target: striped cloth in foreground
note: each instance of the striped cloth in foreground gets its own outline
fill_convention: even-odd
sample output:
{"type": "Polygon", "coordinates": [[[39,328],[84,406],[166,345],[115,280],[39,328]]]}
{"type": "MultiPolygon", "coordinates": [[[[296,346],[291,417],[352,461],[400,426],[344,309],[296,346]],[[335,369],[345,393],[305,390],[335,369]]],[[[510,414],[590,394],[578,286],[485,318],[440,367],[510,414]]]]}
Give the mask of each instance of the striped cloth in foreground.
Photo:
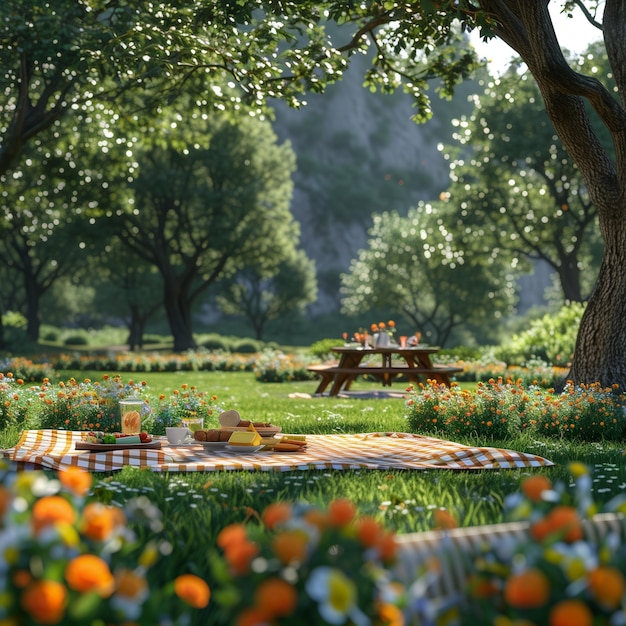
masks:
{"type": "Polygon", "coordinates": [[[484,447],[471,447],[430,437],[404,433],[377,433],[330,435],[307,435],[307,450],[293,453],[264,451],[253,453],[238,453],[220,449],[206,449],[199,445],[171,447],[163,436],[161,449],[131,449],[100,452],[77,451],[74,444],[83,438],[86,433],[60,430],[30,430],[23,432],[15,448],[0,451],[1,455],[16,462],[20,468],[43,468],[61,470],[70,466],[76,466],[94,472],[108,472],[131,466],[165,472],[209,471],[229,470],[264,471],[376,469],[435,469],[468,470],[504,469],[551,466],[552,462],[539,456],[503,449],[484,447]]]}

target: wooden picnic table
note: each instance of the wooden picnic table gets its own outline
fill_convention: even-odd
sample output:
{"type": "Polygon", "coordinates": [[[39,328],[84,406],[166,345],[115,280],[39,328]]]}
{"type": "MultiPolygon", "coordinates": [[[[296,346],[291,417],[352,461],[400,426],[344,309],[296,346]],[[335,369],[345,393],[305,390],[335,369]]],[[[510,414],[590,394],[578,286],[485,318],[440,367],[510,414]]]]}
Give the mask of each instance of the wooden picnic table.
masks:
{"type": "Polygon", "coordinates": [[[321,395],[330,384],[329,396],[335,396],[344,390],[348,390],[353,381],[359,376],[368,375],[380,380],[384,386],[390,386],[395,377],[405,376],[413,383],[418,383],[422,379],[432,379],[441,384],[450,385],[450,375],[462,371],[461,367],[448,367],[433,365],[429,356],[437,352],[440,348],[432,346],[414,346],[408,347],[392,346],[384,348],[372,348],[347,346],[332,347],[332,352],[339,355],[339,362],[335,364],[315,364],[308,367],[309,371],[315,372],[321,376],[321,380],[315,392],[316,395],[321,395]],[[382,361],[381,365],[362,364],[364,357],[380,354],[382,361]]]}

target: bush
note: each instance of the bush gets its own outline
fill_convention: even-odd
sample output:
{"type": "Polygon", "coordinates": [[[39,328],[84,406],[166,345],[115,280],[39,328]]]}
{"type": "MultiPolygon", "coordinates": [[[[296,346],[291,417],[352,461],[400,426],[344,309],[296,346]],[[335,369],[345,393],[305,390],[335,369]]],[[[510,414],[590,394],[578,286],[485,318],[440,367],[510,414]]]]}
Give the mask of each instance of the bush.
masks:
{"type": "Polygon", "coordinates": [[[584,308],[583,303],[571,303],[563,306],[558,312],[551,314],[546,314],[542,318],[532,321],[528,329],[518,335],[514,335],[509,343],[495,349],[494,353],[497,358],[505,361],[509,364],[515,364],[520,365],[533,359],[540,359],[554,365],[566,366],[570,362],[574,348],[577,334],[584,308]]]}
{"type": "Polygon", "coordinates": [[[555,393],[551,390],[544,390],[534,385],[527,386],[520,380],[500,379],[479,383],[475,393],[465,390],[454,384],[449,388],[431,381],[428,385],[421,385],[411,393],[407,401],[407,421],[412,432],[431,433],[453,440],[460,436],[497,439],[508,439],[523,432],[550,437],[560,437],[582,441],[618,441],[624,436],[626,420],[624,414],[626,396],[618,395],[613,389],[603,389],[598,385],[578,386],[568,383],[562,393],[555,393]]]}
{"type": "Polygon", "coordinates": [[[228,352],[230,351],[230,347],[227,341],[219,337],[214,337],[204,341],[202,344],[202,347],[208,350],[213,351],[221,351],[228,352]]]}
{"type": "Polygon", "coordinates": [[[260,382],[277,382],[311,380],[315,376],[306,369],[309,364],[308,360],[293,356],[288,356],[279,351],[266,350],[256,359],[253,369],[256,379],[260,382]]]}
{"type": "Polygon", "coordinates": [[[70,335],[64,339],[64,345],[82,346],[89,345],[89,339],[83,335],[70,335]]]}
{"type": "Polygon", "coordinates": [[[345,340],[341,339],[324,339],[318,341],[311,345],[308,351],[310,354],[320,359],[328,359],[332,354],[332,348],[343,345],[345,340]]]}
{"type": "Polygon", "coordinates": [[[236,353],[245,354],[252,354],[263,351],[263,342],[253,340],[249,339],[244,339],[235,344],[232,351],[236,353]]]}

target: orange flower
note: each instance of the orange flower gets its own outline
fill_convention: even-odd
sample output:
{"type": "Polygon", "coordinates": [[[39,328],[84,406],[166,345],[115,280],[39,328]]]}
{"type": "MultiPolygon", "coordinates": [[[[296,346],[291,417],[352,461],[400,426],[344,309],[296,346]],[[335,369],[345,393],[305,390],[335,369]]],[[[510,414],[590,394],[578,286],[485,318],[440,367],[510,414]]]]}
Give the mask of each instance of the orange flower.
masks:
{"type": "Polygon", "coordinates": [[[468,581],[468,588],[472,597],[483,599],[489,598],[495,595],[498,591],[498,587],[494,580],[480,575],[474,575],[468,581]]]}
{"type": "Polygon", "coordinates": [[[12,581],[15,586],[19,588],[23,588],[28,586],[33,580],[31,573],[27,570],[19,570],[14,573],[12,577],[12,581]]]}
{"type": "Polygon", "coordinates": [[[551,481],[546,477],[542,475],[535,475],[524,480],[521,485],[522,493],[533,502],[540,502],[542,493],[547,490],[551,489],[552,485],[551,481]]]}
{"type": "Polygon", "coordinates": [[[578,599],[569,599],[558,602],[551,610],[549,616],[549,626],[592,626],[593,622],[593,614],[587,605],[582,601],[578,599]]]}
{"type": "Polygon", "coordinates": [[[447,530],[455,528],[459,525],[453,515],[449,512],[445,510],[441,509],[436,509],[433,514],[435,525],[435,529],[447,530]]]}
{"type": "Polygon", "coordinates": [[[275,537],[272,542],[272,549],[280,561],[285,565],[295,562],[302,562],[306,557],[308,542],[307,536],[303,532],[295,530],[282,532],[275,537]]]}
{"type": "Polygon", "coordinates": [[[372,547],[377,545],[382,539],[384,532],[382,527],[374,518],[365,516],[358,520],[357,525],[357,536],[361,544],[366,547],[372,547]]]}
{"type": "Polygon", "coordinates": [[[269,505],[263,512],[262,517],[264,523],[269,530],[273,529],[278,525],[290,519],[292,514],[292,508],[290,504],[282,502],[277,502],[269,505]]]}
{"type": "Polygon", "coordinates": [[[247,574],[250,570],[250,564],[253,558],[257,556],[260,548],[254,543],[247,540],[245,541],[231,546],[225,551],[224,556],[234,574],[237,575],[242,575],[247,574]]]}
{"type": "Polygon", "coordinates": [[[75,522],[76,514],[72,506],[67,500],[60,496],[45,496],[38,500],[34,505],[32,511],[32,523],[35,534],[39,533],[44,527],[63,523],[71,525],[75,522]]]}
{"type": "Polygon", "coordinates": [[[225,550],[232,546],[232,545],[242,543],[247,541],[247,534],[245,526],[242,524],[230,524],[222,529],[219,533],[216,539],[217,545],[223,550],[225,550]]]}
{"type": "Polygon", "coordinates": [[[249,607],[245,609],[238,615],[234,626],[262,626],[268,622],[264,613],[255,607],[249,607]]]}
{"type": "Polygon", "coordinates": [[[583,530],[580,518],[577,511],[574,507],[560,505],[551,510],[542,521],[541,519],[531,527],[531,533],[534,539],[538,541],[542,541],[552,535],[558,535],[568,542],[573,542],[583,538],[583,530]]]}
{"type": "Polygon", "coordinates": [[[264,580],[258,586],[255,592],[255,597],[256,605],[267,618],[285,617],[291,615],[294,611],[298,602],[298,595],[296,590],[293,585],[277,577],[273,577],[264,580]]]}
{"type": "Polygon", "coordinates": [[[12,495],[11,491],[0,485],[0,518],[3,517],[6,512],[7,511],[12,500],[12,495]]]}
{"type": "Polygon", "coordinates": [[[114,589],[114,579],[107,563],[97,556],[89,554],[76,556],[67,566],[65,572],[65,577],[68,584],[73,590],[83,593],[94,591],[98,593],[101,597],[106,597],[110,596],[114,589]]]}
{"type": "Polygon", "coordinates": [[[345,526],[353,520],[356,514],[356,508],[348,499],[336,499],[329,504],[328,511],[328,516],[330,524],[338,527],[345,526]]]}
{"type": "Polygon", "coordinates": [[[396,606],[389,603],[381,603],[377,606],[378,616],[378,623],[382,626],[404,626],[405,622],[403,612],[396,606]]]}
{"type": "Polygon", "coordinates": [[[391,531],[386,533],[377,546],[381,559],[386,563],[393,561],[396,555],[398,546],[395,533],[391,531]]]}
{"type": "Polygon", "coordinates": [[[35,582],[23,591],[21,598],[21,606],[37,623],[44,624],[58,624],[63,619],[67,598],[67,591],[64,585],[55,581],[41,580],[35,582]]]}
{"type": "Polygon", "coordinates": [[[626,589],[626,585],[624,577],[618,569],[608,566],[600,566],[590,572],[588,576],[589,587],[600,605],[610,610],[614,610],[620,605],[626,589]]]}
{"type": "Polygon", "coordinates": [[[73,465],[58,473],[59,479],[64,487],[73,493],[78,496],[85,496],[88,492],[92,483],[92,475],[88,472],[73,465]]]}
{"type": "Polygon", "coordinates": [[[327,527],[329,522],[328,517],[326,513],[320,509],[312,508],[305,512],[303,516],[304,521],[305,521],[319,529],[322,530],[327,527]]]}
{"type": "Polygon", "coordinates": [[[211,592],[207,583],[201,578],[192,574],[184,574],[176,578],[174,582],[175,591],[178,596],[194,608],[201,609],[206,607],[210,600],[211,592]]]}
{"type": "Polygon", "coordinates": [[[121,569],[115,573],[115,583],[116,593],[130,599],[135,599],[144,597],[148,591],[148,585],[144,577],[140,576],[133,571],[128,569],[121,569]]]}
{"type": "Polygon", "coordinates": [[[522,609],[533,608],[537,608],[545,605],[548,600],[549,594],[549,582],[544,573],[537,569],[531,568],[512,576],[506,581],[504,592],[506,602],[512,607],[522,609]]]}
{"type": "Polygon", "coordinates": [[[107,506],[101,503],[93,502],[86,505],[83,511],[82,525],[81,529],[85,536],[96,541],[102,541],[111,535],[116,525],[116,514],[114,510],[118,508],[107,506]]]}

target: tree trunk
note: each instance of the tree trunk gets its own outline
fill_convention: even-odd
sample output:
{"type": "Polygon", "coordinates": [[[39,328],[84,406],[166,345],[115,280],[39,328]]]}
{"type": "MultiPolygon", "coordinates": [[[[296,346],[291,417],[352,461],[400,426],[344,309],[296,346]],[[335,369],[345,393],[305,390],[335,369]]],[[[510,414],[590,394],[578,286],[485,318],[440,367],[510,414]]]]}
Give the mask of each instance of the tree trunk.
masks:
{"type": "Polygon", "coordinates": [[[604,254],[597,281],[582,318],[578,333],[571,369],[568,378],[577,383],[593,383],[598,382],[604,387],[618,386],[621,392],[626,392],[626,302],[626,251],[623,244],[626,239],[626,216],[623,216],[621,225],[613,224],[609,241],[604,254]]]}
{"type": "Polygon", "coordinates": [[[561,264],[557,269],[560,282],[564,298],[568,302],[583,302],[580,273],[576,256],[566,256],[561,260],[561,264]]]}
{"type": "Polygon", "coordinates": [[[170,330],[174,339],[174,352],[181,352],[196,349],[197,345],[193,336],[191,317],[191,304],[185,294],[176,286],[166,284],[164,288],[164,304],[169,324],[170,330]]]}
{"type": "Polygon", "coordinates": [[[131,311],[131,315],[129,323],[129,335],[127,341],[130,351],[141,349],[143,345],[143,336],[145,328],[146,320],[145,316],[142,316],[137,305],[132,304],[130,307],[131,311]]]}
{"type": "Polygon", "coordinates": [[[25,275],[24,283],[26,296],[26,305],[27,335],[28,339],[34,342],[38,342],[41,322],[39,316],[39,306],[41,290],[37,284],[35,278],[32,276],[25,275]]]}

